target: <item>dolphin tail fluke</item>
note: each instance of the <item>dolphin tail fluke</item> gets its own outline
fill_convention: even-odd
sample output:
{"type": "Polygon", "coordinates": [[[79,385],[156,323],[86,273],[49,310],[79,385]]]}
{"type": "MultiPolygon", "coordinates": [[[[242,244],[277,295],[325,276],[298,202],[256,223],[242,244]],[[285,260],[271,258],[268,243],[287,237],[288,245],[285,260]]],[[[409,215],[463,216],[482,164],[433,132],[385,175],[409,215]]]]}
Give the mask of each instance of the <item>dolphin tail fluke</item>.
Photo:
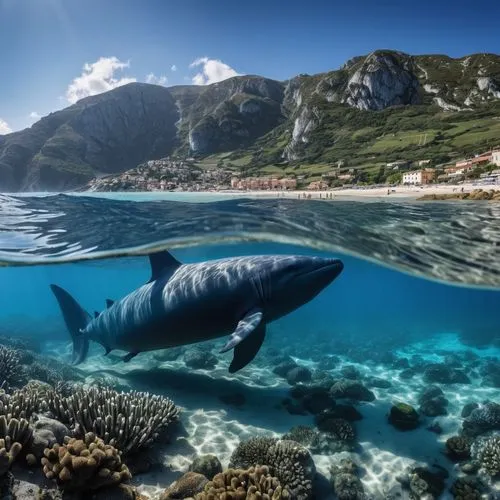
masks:
{"type": "Polygon", "coordinates": [[[60,308],[67,328],[72,338],[73,344],[73,349],[72,364],[76,365],[84,361],[87,355],[89,347],[89,340],[87,335],[82,332],[92,318],[67,291],[57,285],[51,284],[50,287],[56,298],[60,308]]]}

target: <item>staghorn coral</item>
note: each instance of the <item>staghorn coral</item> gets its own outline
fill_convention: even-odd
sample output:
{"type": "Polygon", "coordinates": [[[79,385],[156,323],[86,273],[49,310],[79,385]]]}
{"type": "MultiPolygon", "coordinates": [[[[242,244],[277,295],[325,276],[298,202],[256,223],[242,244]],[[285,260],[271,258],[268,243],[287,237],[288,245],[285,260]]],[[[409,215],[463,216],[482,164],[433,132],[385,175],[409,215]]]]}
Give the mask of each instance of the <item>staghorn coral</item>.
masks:
{"type": "Polygon", "coordinates": [[[4,476],[8,471],[10,467],[23,448],[30,443],[33,431],[28,422],[24,419],[18,420],[1,414],[0,419],[0,476],[4,476]]]}
{"type": "Polygon", "coordinates": [[[72,438],[67,438],[64,445],[55,444],[52,448],[46,448],[42,459],[43,471],[47,478],[55,480],[65,491],[81,491],[96,490],[105,486],[117,485],[130,479],[131,475],[126,465],[121,462],[120,452],[112,446],[106,444],[92,433],[87,433],[83,440],[72,438]]]}
{"type": "Polygon", "coordinates": [[[133,453],[152,444],[158,437],[160,432],[167,429],[178,419],[179,409],[170,399],[160,396],[134,391],[127,393],[119,392],[103,387],[86,389],[78,386],[69,397],[62,397],[54,391],[48,395],[47,402],[48,410],[60,421],[69,425],[77,436],[82,436],[86,433],[93,432],[106,443],[116,447],[125,455],[133,453]]]}
{"type": "Polygon", "coordinates": [[[16,418],[24,418],[29,419],[32,415],[34,413],[38,411],[42,402],[39,396],[39,392],[31,387],[26,386],[23,388],[15,391],[11,394],[8,394],[3,391],[0,391],[0,415],[4,415],[16,418]]]}
{"type": "Polygon", "coordinates": [[[491,477],[495,477],[500,475],[500,433],[487,438],[479,439],[474,443],[471,452],[473,456],[478,462],[483,470],[491,477]]]}
{"type": "Polygon", "coordinates": [[[20,357],[18,351],[0,345],[0,382],[2,383],[2,387],[7,390],[12,387],[16,387],[22,384],[22,378],[23,376],[20,363],[20,357]]]}
{"type": "Polygon", "coordinates": [[[279,480],[271,475],[268,467],[264,466],[251,467],[247,470],[235,469],[229,469],[226,471],[218,474],[205,486],[204,491],[195,495],[195,500],[216,500],[220,499],[249,500],[279,500],[292,498],[287,489],[282,487],[279,480]]]}
{"type": "Polygon", "coordinates": [[[289,440],[281,440],[264,437],[259,437],[240,442],[230,458],[230,467],[245,469],[252,466],[265,465],[269,467],[270,473],[278,479],[283,487],[287,489],[291,496],[299,500],[311,499],[312,495],[312,482],[316,472],[313,460],[308,450],[296,442],[289,440]]]}

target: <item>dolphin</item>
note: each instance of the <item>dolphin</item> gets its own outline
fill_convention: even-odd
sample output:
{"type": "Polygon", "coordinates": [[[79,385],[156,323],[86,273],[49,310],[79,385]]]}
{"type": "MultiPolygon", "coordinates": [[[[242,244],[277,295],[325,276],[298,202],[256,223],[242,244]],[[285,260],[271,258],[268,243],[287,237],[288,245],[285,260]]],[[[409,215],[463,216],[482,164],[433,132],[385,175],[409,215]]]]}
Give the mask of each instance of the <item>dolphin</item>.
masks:
{"type": "Polygon", "coordinates": [[[258,352],[264,340],[267,324],[293,311],[313,299],[343,271],[343,264],[339,259],[296,255],[264,255],[228,258],[183,265],[166,250],[148,255],[152,272],[150,280],[118,301],[106,300],[107,308],[91,317],[65,289],[54,284],[50,286],[57,300],[73,342],[72,364],[79,364],[86,359],[90,339],[102,345],[107,354],[115,349],[129,351],[122,359],[128,361],[141,352],[195,343],[230,335],[221,353],[234,349],[233,359],[228,370],[233,373],[250,363],[258,352]]]}

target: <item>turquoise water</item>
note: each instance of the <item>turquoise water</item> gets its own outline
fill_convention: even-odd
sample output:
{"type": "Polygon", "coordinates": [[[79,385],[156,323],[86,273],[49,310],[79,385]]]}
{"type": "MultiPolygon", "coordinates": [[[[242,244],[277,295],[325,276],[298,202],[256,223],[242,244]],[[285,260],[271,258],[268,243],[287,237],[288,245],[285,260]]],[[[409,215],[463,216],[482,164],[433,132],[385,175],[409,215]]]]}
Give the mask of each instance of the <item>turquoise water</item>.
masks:
{"type": "MultiPolygon", "coordinates": [[[[159,498],[159,492],[183,473],[198,454],[215,453],[225,469],[233,460],[237,445],[256,435],[280,438],[296,426],[308,426],[325,440],[323,447],[302,441],[316,467],[314,493],[301,493],[291,498],[343,498],[329,482],[332,467],[340,467],[340,459],[350,457],[363,471],[356,475],[366,495],[351,498],[428,498],[401,480],[401,474],[414,474],[418,465],[439,477],[435,463],[448,472],[441,489],[433,498],[455,498],[452,489],[464,475],[459,467],[469,460],[482,461],[481,454],[457,462],[446,455],[446,440],[464,433],[468,423],[462,412],[465,405],[500,402],[500,261],[499,257],[500,225],[496,207],[488,204],[439,204],[327,202],[236,199],[206,195],[201,200],[189,195],[175,195],[166,200],[150,196],[109,195],[105,196],[44,196],[3,197],[0,213],[0,342],[12,349],[12,338],[26,342],[18,350],[35,349],[41,365],[52,368],[50,372],[21,359],[24,381],[37,378],[54,386],[57,380],[83,385],[83,391],[104,386],[113,391],[145,391],[170,398],[181,407],[182,434],[167,443],[161,441],[142,451],[160,466],[160,472],[136,472],[131,483],[150,498],[159,498]],[[232,376],[227,371],[233,355],[218,353],[227,338],[182,348],[142,353],[126,364],[120,360],[118,350],[105,357],[103,346],[92,344],[87,361],[70,369],[71,342],[60,311],[48,285],[55,283],[68,291],[90,313],[103,311],[107,299],[118,300],[146,282],[151,275],[147,253],[167,248],[183,264],[235,256],[262,254],[299,254],[340,258],[345,266],[342,274],[313,300],[269,326],[266,340],[253,362],[232,376]],[[334,416],[354,429],[355,441],[343,441],[324,424],[342,404],[358,410],[363,420],[334,416]],[[419,424],[407,431],[397,430],[388,418],[394,403],[410,403],[419,412],[419,424]],[[339,394],[336,381],[355,380],[373,396],[339,394]],[[428,386],[438,386],[447,404],[433,398],[431,411],[420,399],[428,386]],[[198,357],[197,364],[189,360],[194,351],[198,357]],[[312,410],[312,400],[321,407],[312,410]],[[288,363],[288,372],[279,370],[288,363]]],[[[498,495],[498,481],[482,469],[474,476],[481,494],[498,495]]],[[[500,416],[497,421],[470,439],[487,439],[500,429],[500,416]]],[[[15,381],[5,388],[12,395],[21,387],[15,381]]]]}

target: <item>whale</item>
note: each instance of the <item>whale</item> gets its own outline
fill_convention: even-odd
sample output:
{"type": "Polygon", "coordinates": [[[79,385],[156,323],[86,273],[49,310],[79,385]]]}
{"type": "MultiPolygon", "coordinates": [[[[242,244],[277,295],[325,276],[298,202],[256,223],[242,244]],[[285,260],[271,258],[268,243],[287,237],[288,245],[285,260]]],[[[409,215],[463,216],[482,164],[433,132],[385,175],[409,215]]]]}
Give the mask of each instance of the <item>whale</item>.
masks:
{"type": "Polygon", "coordinates": [[[91,315],[63,288],[55,284],[49,285],[60,308],[65,323],[73,342],[72,364],[76,365],[85,361],[91,341],[101,344],[107,354],[114,350],[127,351],[122,361],[129,361],[139,353],[190,344],[230,336],[220,353],[233,350],[233,358],[229,367],[230,374],[240,370],[254,359],[264,341],[267,325],[308,303],[340,275],[344,266],[341,260],[328,257],[296,255],[262,255],[235,257],[192,263],[181,263],[170,252],[163,250],[148,255],[152,274],[148,281],[119,300],[106,299],[106,309],[91,315]]]}

